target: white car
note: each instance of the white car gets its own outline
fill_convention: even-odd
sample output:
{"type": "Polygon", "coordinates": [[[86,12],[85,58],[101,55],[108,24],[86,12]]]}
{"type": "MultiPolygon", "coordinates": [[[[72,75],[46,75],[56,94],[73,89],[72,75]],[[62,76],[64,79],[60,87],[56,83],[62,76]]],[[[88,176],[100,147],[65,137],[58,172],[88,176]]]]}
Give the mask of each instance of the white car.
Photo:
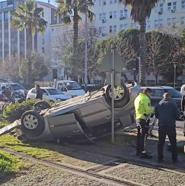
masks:
{"type": "Polygon", "coordinates": [[[55,88],[62,91],[63,92],[65,92],[73,97],[85,95],[85,91],[84,90],[76,81],[66,80],[58,80],[55,85],[55,88]]]}
{"type": "MultiPolygon", "coordinates": [[[[54,88],[50,87],[41,87],[41,88],[43,91],[43,100],[54,102],[59,101],[64,101],[71,98],[71,96],[66,93],[64,93],[54,88]]],[[[36,89],[34,88],[33,87],[30,91],[29,89],[26,99],[35,99],[36,97],[36,89]]]]}

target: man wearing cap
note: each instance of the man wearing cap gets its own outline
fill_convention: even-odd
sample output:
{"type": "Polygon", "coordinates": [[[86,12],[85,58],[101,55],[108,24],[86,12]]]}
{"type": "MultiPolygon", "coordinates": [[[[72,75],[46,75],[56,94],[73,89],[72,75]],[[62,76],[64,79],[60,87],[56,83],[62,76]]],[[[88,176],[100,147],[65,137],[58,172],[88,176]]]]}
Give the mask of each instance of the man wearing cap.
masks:
{"type": "Polygon", "coordinates": [[[171,97],[170,93],[164,93],[163,98],[156,107],[155,110],[155,114],[159,121],[159,131],[158,152],[158,161],[161,162],[163,161],[163,147],[165,142],[166,136],[167,134],[171,145],[172,155],[172,161],[175,163],[177,161],[177,157],[176,138],[176,120],[178,117],[179,112],[176,104],[171,98],[171,97]]]}
{"type": "Polygon", "coordinates": [[[137,130],[137,134],[136,155],[140,156],[142,158],[152,158],[152,156],[148,155],[146,152],[144,145],[146,136],[147,136],[148,132],[148,123],[147,121],[150,116],[154,111],[154,109],[151,105],[151,98],[150,100],[151,89],[147,88],[145,88],[136,98],[134,102],[135,111],[136,117],[137,130]]]}

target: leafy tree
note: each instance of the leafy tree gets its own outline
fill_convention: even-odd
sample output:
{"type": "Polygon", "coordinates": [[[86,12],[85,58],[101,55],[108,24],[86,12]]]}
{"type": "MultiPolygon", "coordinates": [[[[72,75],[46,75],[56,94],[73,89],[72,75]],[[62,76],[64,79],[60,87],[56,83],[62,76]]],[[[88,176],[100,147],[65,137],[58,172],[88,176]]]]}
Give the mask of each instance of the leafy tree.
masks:
{"type": "Polygon", "coordinates": [[[9,58],[5,59],[5,61],[0,63],[1,74],[3,74],[3,76],[8,77],[13,80],[15,81],[19,81],[21,78],[20,79],[19,69],[20,71],[19,67],[20,69],[19,58],[16,56],[12,56],[9,58]]]}
{"type": "MultiPolygon", "coordinates": [[[[84,56],[85,42],[84,40],[80,40],[78,44],[77,52],[78,56],[78,61],[77,59],[74,63],[73,56],[73,52],[72,48],[74,48],[70,45],[67,47],[66,48],[64,54],[64,63],[68,66],[72,66],[73,69],[76,69],[78,76],[83,77],[84,69],[84,56]]],[[[88,44],[88,68],[89,76],[92,76],[93,73],[96,72],[96,64],[97,58],[96,45],[95,47],[96,40],[90,40],[88,44]]],[[[71,74],[71,75],[73,79],[73,74],[71,74]]]]}
{"type": "Polygon", "coordinates": [[[124,0],[125,5],[131,5],[131,15],[134,21],[139,23],[140,27],[140,35],[139,39],[140,47],[140,58],[141,64],[139,64],[140,66],[140,80],[139,80],[141,84],[144,84],[145,77],[144,76],[145,72],[144,68],[145,68],[146,47],[146,41],[145,37],[146,27],[146,19],[149,18],[152,10],[155,6],[155,4],[160,0],[124,0]]]}
{"type": "Polygon", "coordinates": [[[34,0],[27,0],[27,1],[19,6],[18,7],[12,15],[12,25],[17,29],[21,31],[23,31],[25,28],[27,32],[28,54],[27,56],[28,60],[28,67],[27,82],[29,87],[31,80],[32,77],[31,74],[31,59],[30,61],[31,54],[34,50],[34,37],[36,32],[41,32],[42,34],[45,30],[47,23],[42,17],[43,8],[40,8],[36,7],[36,4],[34,0]]]}
{"type": "MultiPolygon", "coordinates": [[[[73,45],[74,55],[75,57],[77,53],[76,53],[78,45],[78,34],[79,28],[78,29],[79,22],[80,18],[81,20],[80,13],[84,14],[86,11],[86,5],[84,0],[73,0],[75,1],[69,0],[56,0],[56,1],[58,5],[58,11],[59,15],[63,17],[63,22],[67,24],[73,23],[73,29],[74,33],[73,40],[73,45]]],[[[87,9],[88,17],[92,22],[93,16],[95,14],[91,13],[93,12],[88,8],[93,5],[93,1],[91,0],[87,0],[87,9]]]]}
{"type": "MultiPolygon", "coordinates": [[[[34,81],[37,81],[43,79],[43,77],[47,76],[48,74],[48,67],[47,67],[48,65],[45,60],[43,56],[37,53],[33,53],[35,54],[32,54],[30,58],[31,62],[30,71],[31,69],[30,74],[32,77],[32,82],[30,82],[30,85],[33,85],[34,81]]],[[[27,73],[29,63],[28,63],[27,59],[23,59],[21,60],[20,69],[20,74],[23,79],[26,79],[28,72],[27,73]]]]}

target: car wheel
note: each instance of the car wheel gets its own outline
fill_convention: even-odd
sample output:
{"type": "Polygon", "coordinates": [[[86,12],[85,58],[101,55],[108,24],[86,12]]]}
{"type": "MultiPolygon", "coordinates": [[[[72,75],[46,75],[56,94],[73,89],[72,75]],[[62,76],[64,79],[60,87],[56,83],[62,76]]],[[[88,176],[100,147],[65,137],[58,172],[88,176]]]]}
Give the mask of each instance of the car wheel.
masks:
{"type": "Polygon", "coordinates": [[[30,136],[34,136],[35,137],[41,135],[44,130],[45,126],[43,117],[38,114],[37,112],[33,111],[28,111],[24,113],[21,118],[21,128],[22,132],[30,136]]]}
{"type": "MultiPolygon", "coordinates": [[[[128,103],[129,99],[129,92],[127,88],[124,84],[118,86],[117,84],[114,88],[114,106],[115,108],[119,108],[124,106],[128,103]]],[[[108,85],[107,90],[106,88],[105,98],[108,104],[111,105],[112,97],[112,90],[111,85],[108,85]]]]}
{"type": "Polygon", "coordinates": [[[41,110],[51,108],[50,104],[48,102],[44,101],[38,101],[38,102],[34,104],[34,107],[37,112],[40,112],[41,110]]]}

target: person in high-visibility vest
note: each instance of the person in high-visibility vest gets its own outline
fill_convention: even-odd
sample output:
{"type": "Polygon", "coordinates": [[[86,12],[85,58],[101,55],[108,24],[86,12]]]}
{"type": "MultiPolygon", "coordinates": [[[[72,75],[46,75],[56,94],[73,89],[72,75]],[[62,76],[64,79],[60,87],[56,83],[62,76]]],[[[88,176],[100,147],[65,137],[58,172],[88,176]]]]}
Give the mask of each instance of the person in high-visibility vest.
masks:
{"type": "Polygon", "coordinates": [[[142,158],[152,158],[152,156],[148,154],[147,154],[144,143],[145,143],[146,135],[147,137],[149,127],[148,124],[148,118],[154,113],[154,109],[151,105],[151,102],[150,95],[152,91],[151,89],[147,88],[145,88],[136,98],[134,102],[135,111],[137,128],[137,132],[136,155],[140,156],[142,158]]]}

